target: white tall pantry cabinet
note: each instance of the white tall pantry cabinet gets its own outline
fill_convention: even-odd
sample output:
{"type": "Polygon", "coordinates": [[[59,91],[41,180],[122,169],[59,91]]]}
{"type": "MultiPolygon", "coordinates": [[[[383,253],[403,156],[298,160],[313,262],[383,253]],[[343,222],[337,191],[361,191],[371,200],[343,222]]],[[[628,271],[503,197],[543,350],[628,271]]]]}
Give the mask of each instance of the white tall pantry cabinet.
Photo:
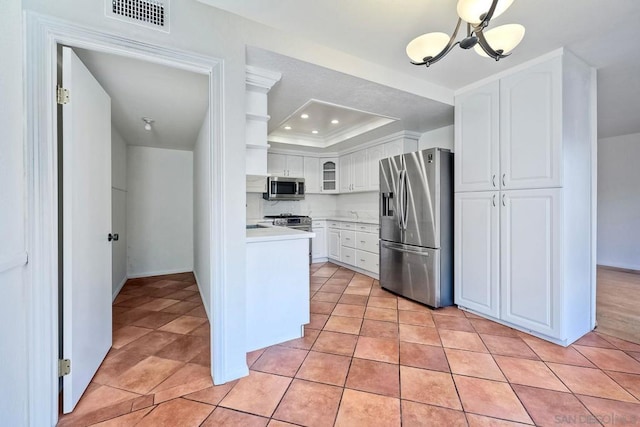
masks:
{"type": "Polygon", "coordinates": [[[457,94],[455,102],[455,245],[454,270],[455,303],[464,309],[562,345],[569,344],[595,327],[592,245],[592,179],[593,161],[591,155],[596,139],[592,123],[595,119],[595,72],[571,53],[561,50],[534,64],[484,85],[457,94]]]}

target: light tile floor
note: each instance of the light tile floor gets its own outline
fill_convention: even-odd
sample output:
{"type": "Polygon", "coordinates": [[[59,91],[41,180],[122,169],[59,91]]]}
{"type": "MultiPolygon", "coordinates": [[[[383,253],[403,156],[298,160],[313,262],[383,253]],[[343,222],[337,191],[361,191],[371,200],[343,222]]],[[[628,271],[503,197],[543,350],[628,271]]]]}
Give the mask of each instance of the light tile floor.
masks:
{"type": "Polygon", "coordinates": [[[250,376],[221,386],[212,386],[209,374],[209,327],[192,275],[188,274],[130,280],[114,303],[114,345],[73,414],[61,418],[59,425],[142,426],[447,426],[586,425],[640,425],[640,345],[592,332],[566,349],[451,307],[435,311],[382,290],[376,280],[329,263],[311,265],[311,320],[302,338],[247,354],[250,376]]]}

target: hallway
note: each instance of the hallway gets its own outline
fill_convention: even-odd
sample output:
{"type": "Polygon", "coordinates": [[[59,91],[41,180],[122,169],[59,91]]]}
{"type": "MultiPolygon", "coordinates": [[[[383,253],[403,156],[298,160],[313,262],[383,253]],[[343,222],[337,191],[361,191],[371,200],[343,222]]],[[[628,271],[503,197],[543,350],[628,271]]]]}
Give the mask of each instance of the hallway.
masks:
{"type": "Polygon", "coordinates": [[[635,424],[640,413],[640,346],[593,331],[566,349],[451,307],[435,311],[382,290],[376,280],[328,263],[311,265],[311,322],[305,329],[305,337],[247,354],[250,376],[219,386],[212,386],[209,371],[208,325],[191,274],[129,280],[114,305],[114,346],[74,413],[61,419],[60,426],[239,426],[418,426],[429,425],[456,426],[584,424],[635,424]]]}

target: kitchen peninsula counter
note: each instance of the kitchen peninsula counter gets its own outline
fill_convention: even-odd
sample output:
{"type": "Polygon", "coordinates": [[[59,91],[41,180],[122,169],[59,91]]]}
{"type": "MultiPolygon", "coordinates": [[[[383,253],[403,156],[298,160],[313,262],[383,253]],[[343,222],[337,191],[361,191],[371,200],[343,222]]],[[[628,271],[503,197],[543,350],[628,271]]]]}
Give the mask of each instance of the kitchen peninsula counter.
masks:
{"type": "Polygon", "coordinates": [[[246,228],[246,252],[247,256],[246,269],[246,336],[247,352],[302,337],[304,333],[304,325],[310,322],[309,281],[309,239],[315,237],[315,233],[263,224],[256,228],[246,228]]]}

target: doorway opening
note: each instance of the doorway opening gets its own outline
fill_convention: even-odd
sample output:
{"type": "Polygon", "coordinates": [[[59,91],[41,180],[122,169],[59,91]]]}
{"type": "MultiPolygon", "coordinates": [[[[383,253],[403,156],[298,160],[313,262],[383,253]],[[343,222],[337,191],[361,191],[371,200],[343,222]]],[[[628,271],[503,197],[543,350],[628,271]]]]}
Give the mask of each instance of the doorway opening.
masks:
{"type": "Polygon", "coordinates": [[[209,84],[207,96],[210,107],[208,112],[210,127],[207,131],[208,153],[202,160],[210,166],[211,173],[208,184],[210,188],[209,217],[202,220],[208,225],[209,259],[210,295],[207,299],[211,307],[211,372],[217,383],[222,383],[246,374],[242,367],[230,369],[229,364],[237,364],[234,348],[225,345],[234,325],[240,318],[228,309],[224,295],[224,282],[228,273],[224,266],[224,259],[230,246],[225,232],[225,211],[222,201],[225,197],[224,177],[226,169],[223,142],[223,72],[222,61],[215,58],[150,44],[82,27],[52,18],[26,12],[26,115],[27,119],[26,138],[29,188],[27,202],[29,212],[28,229],[29,260],[27,273],[29,280],[28,364],[29,372],[29,418],[32,425],[55,425],[58,418],[58,367],[58,233],[57,137],[56,108],[56,70],[58,45],[70,46],[130,57],[207,75],[209,84]]]}
{"type": "Polygon", "coordinates": [[[105,405],[105,396],[114,396],[114,404],[146,395],[171,376],[200,365],[199,373],[210,379],[209,308],[210,282],[210,229],[205,220],[210,218],[210,165],[198,159],[206,159],[209,151],[208,75],[88,49],[59,46],[59,81],[65,94],[74,93],[71,99],[59,100],[58,125],[60,280],[60,359],[73,361],[74,371],[61,379],[63,413],[75,412],[72,417],[84,416],[97,398],[105,405]]]}

